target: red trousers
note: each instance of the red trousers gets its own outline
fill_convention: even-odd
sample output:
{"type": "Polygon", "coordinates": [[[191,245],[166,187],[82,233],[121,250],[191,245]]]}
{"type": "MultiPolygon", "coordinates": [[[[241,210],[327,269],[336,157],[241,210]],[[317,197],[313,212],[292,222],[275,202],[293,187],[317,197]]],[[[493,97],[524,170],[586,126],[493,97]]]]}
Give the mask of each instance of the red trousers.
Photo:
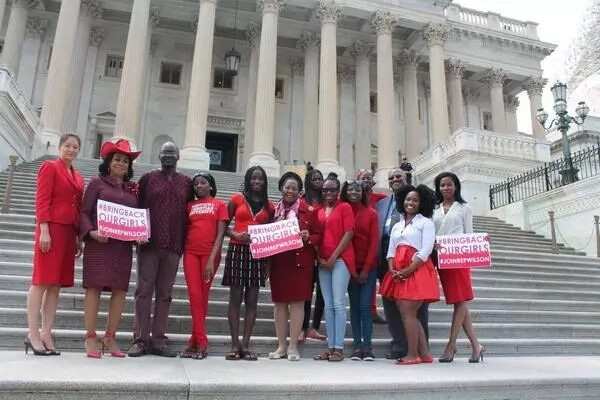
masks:
{"type": "MultiPolygon", "coordinates": [[[[192,333],[188,342],[189,346],[196,346],[201,349],[206,349],[208,345],[208,340],[205,325],[205,320],[207,312],[210,289],[212,282],[212,278],[208,282],[202,279],[203,271],[210,255],[199,255],[188,253],[184,253],[183,259],[184,273],[187,285],[192,321],[192,333]]],[[[218,266],[221,257],[217,257],[216,262],[218,266]]]]}

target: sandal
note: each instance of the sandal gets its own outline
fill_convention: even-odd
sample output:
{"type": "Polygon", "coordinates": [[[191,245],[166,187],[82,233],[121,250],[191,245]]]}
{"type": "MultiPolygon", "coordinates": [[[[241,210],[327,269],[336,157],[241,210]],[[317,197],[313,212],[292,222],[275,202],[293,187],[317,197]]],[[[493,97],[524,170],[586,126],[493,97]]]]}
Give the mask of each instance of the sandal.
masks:
{"type": "Polygon", "coordinates": [[[241,352],[242,358],[247,361],[257,361],[258,359],[258,357],[256,353],[252,351],[247,350],[241,352]]]}
{"type": "Polygon", "coordinates": [[[332,354],[333,353],[328,350],[325,351],[315,356],[314,355],[313,360],[322,361],[328,361],[330,357],[332,354]]]}
{"type": "Polygon", "coordinates": [[[189,346],[180,354],[180,358],[186,358],[190,359],[198,357],[197,356],[197,352],[196,347],[190,346],[189,346]]]}
{"type": "Polygon", "coordinates": [[[329,357],[328,361],[331,362],[340,362],[344,360],[344,355],[342,350],[338,349],[337,349],[333,351],[329,357]]]}
{"type": "Polygon", "coordinates": [[[242,355],[240,350],[233,350],[228,353],[225,354],[225,358],[226,360],[235,361],[240,360],[242,355]]]}
{"type": "Polygon", "coordinates": [[[208,354],[206,350],[207,349],[202,349],[204,350],[198,350],[195,355],[194,358],[196,360],[203,360],[203,359],[207,358],[208,354]]]}
{"type": "Polygon", "coordinates": [[[398,365],[412,365],[421,364],[422,362],[421,358],[419,357],[417,357],[413,359],[406,359],[404,358],[398,359],[399,360],[395,363],[398,365]]]}
{"type": "Polygon", "coordinates": [[[281,351],[279,350],[281,349],[277,349],[277,350],[268,354],[268,358],[272,360],[274,360],[283,359],[287,357],[287,353],[285,350],[281,351]]]}

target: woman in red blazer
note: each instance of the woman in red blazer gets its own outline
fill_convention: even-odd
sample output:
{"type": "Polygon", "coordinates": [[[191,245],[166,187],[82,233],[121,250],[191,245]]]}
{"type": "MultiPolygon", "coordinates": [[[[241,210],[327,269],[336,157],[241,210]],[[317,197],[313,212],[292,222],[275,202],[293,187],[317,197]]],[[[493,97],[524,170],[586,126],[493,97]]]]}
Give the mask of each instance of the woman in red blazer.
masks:
{"type": "Polygon", "coordinates": [[[74,283],[74,261],[81,251],[77,237],[80,209],[84,185],[83,179],[72,164],[80,150],[80,138],[73,134],[64,134],[59,140],[58,159],[44,161],[38,172],[36,198],[36,224],[32,282],[28,296],[28,335],[25,341],[25,353],[30,347],[36,355],[59,355],[54,346],[52,335],[52,329],[55,317],[60,287],[72,287],[74,283]],[[40,330],[39,317],[42,313],[42,325],[40,330]]]}

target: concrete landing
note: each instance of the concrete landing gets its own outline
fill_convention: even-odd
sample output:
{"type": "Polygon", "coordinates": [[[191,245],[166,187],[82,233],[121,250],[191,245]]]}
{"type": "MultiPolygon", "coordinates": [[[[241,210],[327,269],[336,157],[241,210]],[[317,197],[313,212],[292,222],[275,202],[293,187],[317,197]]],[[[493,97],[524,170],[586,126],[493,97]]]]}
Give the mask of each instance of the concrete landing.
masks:
{"type": "Polygon", "coordinates": [[[221,357],[211,357],[206,360],[167,359],[151,356],[139,358],[113,359],[106,357],[100,360],[86,359],[82,353],[67,353],[59,357],[37,357],[14,351],[0,352],[0,399],[204,399],[292,399],[354,399],[461,400],[470,399],[493,400],[556,400],[560,399],[595,400],[600,399],[600,357],[549,357],[489,358],[482,364],[468,364],[466,358],[460,358],[451,364],[435,364],[411,366],[398,366],[387,360],[377,360],[371,363],[350,361],[334,364],[306,359],[293,363],[286,360],[226,361],[221,357]]]}

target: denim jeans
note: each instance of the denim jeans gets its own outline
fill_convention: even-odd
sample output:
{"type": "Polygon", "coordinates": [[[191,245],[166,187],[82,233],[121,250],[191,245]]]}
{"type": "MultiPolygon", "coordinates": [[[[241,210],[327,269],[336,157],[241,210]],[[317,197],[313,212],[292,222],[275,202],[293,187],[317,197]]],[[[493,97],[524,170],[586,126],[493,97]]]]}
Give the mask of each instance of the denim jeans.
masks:
{"type": "Polygon", "coordinates": [[[372,270],[368,275],[367,281],[362,285],[351,279],[348,289],[350,304],[351,323],[353,338],[353,344],[354,350],[371,350],[372,335],[373,327],[371,311],[371,303],[376,284],[377,270],[372,270]]]}
{"type": "Polygon", "coordinates": [[[343,349],[346,324],[346,294],[350,278],[350,274],[343,260],[338,258],[331,270],[319,267],[319,278],[325,306],[325,316],[327,332],[328,348],[343,349]]]}

